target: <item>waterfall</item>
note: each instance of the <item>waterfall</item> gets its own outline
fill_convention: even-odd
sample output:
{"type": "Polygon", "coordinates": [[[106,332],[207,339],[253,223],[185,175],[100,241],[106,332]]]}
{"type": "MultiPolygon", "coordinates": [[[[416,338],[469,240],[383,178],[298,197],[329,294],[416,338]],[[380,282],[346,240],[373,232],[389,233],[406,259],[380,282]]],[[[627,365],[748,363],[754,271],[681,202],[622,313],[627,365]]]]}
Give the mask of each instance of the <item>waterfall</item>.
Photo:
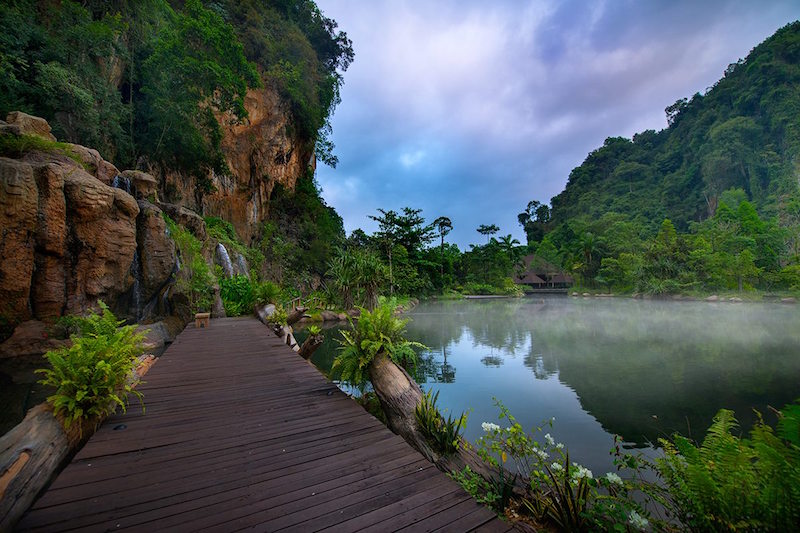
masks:
{"type": "Polygon", "coordinates": [[[131,303],[136,321],[140,319],[142,312],[142,306],[141,265],[138,249],[134,253],[133,259],[130,270],[134,280],[131,295],[131,303]]]}
{"type": "Polygon", "coordinates": [[[242,254],[237,253],[237,258],[236,256],[237,264],[240,273],[244,275],[249,279],[250,278],[249,269],[246,261],[242,254]]]}
{"type": "Polygon", "coordinates": [[[115,175],[111,182],[111,186],[115,188],[121,189],[129,194],[134,195],[133,186],[129,178],[118,175],[115,175]]]}
{"type": "Polygon", "coordinates": [[[226,248],[222,243],[218,243],[216,249],[217,256],[219,260],[227,278],[232,278],[234,274],[233,266],[230,257],[226,248]]]}

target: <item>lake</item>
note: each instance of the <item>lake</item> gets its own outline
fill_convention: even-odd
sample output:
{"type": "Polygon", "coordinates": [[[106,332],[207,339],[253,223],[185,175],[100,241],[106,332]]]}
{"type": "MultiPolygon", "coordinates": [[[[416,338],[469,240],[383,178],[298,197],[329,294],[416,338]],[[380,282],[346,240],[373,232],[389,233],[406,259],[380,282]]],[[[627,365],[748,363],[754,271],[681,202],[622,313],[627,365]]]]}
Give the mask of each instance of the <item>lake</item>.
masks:
{"type": "MultiPolygon", "coordinates": [[[[481,434],[482,421],[499,423],[493,397],[503,402],[526,430],[555,416],[551,434],[568,447],[572,459],[600,474],[614,469],[610,451],[614,435],[621,435],[627,447],[639,448],[651,456],[656,439],[678,432],[701,440],[715,413],[722,408],[732,409],[746,431],[756,419],[752,409],[760,410],[771,423],[775,420],[769,407],[779,408],[800,396],[800,312],[796,306],[773,303],[751,303],[659,301],[610,298],[532,297],[525,298],[423,302],[408,315],[407,338],[426,344],[415,376],[423,389],[439,391],[439,406],[458,416],[463,411],[470,413],[464,437],[474,442],[481,434]]],[[[338,328],[326,330],[326,341],[311,361],[326,373],[336,354],[338,328]]]]}

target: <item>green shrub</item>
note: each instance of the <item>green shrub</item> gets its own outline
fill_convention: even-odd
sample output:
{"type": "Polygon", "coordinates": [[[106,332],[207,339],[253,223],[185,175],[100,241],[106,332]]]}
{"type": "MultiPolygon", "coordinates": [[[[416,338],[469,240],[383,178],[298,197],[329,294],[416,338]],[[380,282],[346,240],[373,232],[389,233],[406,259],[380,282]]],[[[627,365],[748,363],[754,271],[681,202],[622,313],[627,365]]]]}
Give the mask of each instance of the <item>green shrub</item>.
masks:
{"type": "Polygon", "coordinates": [[[72,336],[73,345],[48,352],[45,356],[52,368],[36,370],[44,376],[40,383],[54,387],[56,392],[48,398],[56,414],[64,417],[65,428],[71,426],[74,422],[99,416],[112,412],[118,405],[125,410],[128,402],[127,393],[133,393],[141,402],[142,395],[125,382],[134,367],[137,356],[142,353],[143,334],[135,332],[135,326],[119,327],[124,321],[118,321],[105,304],[100,302],[102,314],[91,313],[88,317],[77,320],[80,334],[72,336]]]}
{"type": "Polygon", "coordinates": [[[275,312],[268,318],[269,323],[274,324],[279,326],[283,326],[287,325],[288,314],[285,309],[281,306],[276,306],[275,312]]]}
{"type": "Polygon", "coordinates": [[[315,324],[313,325],[308,326],[307,330],[309,334],[309,336],[316,336],[321,334],[322,330],[320,326],[315,324]]]}
{"type": "Polygon", "coordinates": [[[188,296],[191,314],[198,311],[210,311],[213,294],[213,274],[211,269],[202,254],[202,243],[193,235],[164,214],[164,218],[167,226],[168,233],[175,243],[178,251],[181,263],[181,268],[176,280],[176,290],[188,296]]]}
{"type": "Polygon", "coordinates": [[[253,297],[255,304],[261,306],[269,304],[278,304],[283,297],[283,291],[280,286],[273,282],[269,281],[264,281],[253,285],[253,297]]]}
{"type": "Polygon", "coordinates": [[[693,530],[712,531],[794,531],[800,523],[800,402],[787,406],[782,409],[776,432],[760,418],[746,440],[733,434],[738,426],[732,411],[722,410],[716,415],[701,445],[697,446],[685,437],[676,434],[671,441],[660,439],[666,455],[657,461],[657,468],[672,496],[676,514],[682,523],[693,530]]]}
{"type": "Polygon", "coordinates": [[[415,416],[417,424],[420,430],[427,439],[440,453],[451,454],[458,451],[460,434],[462,430],[466,425],[467,416],[463,413],[458,419],[454,419],[450,416],[445,420],[437,406],[439,391],[434,394],[429,390],[423,397],[415,409],[415,416]]]}
{"type": "Polygon", "coordinates": [[[422,344],[404,339],[406,319],[400,319],[394,316],[394,309],[389,305],[381,305],[371,312],[360,307],[360,316],[354,326],[352,319],[350,320],[351,331],[342,330],[340,353],[334,360],[331,370],[331,375],[356,386],[364,385],[368,380],[368,367],[379,353],[385,353],[394,363],[407,367],[416,365],[417,357],[413,347],[426,348],[422,344]]]}
{"type": "Polygon", "coordinates": [[[225,310],[227,316],[238,316],[251,313],[253,309],[254,301],[253,287],[248,277],[243,275],[237,275],[230,278],[223,278],[219,280],[220,290],[220,294],[225,310]]]}
{"type": "Polygon", "coordinates": [[[204,219],[206,226],[207,233],[211,238],[228,243],[234,243],[240,246],[239,239],[233,226],[230,222],[224,220],[218,217],[212,216],[206,216],[204,219]]]}

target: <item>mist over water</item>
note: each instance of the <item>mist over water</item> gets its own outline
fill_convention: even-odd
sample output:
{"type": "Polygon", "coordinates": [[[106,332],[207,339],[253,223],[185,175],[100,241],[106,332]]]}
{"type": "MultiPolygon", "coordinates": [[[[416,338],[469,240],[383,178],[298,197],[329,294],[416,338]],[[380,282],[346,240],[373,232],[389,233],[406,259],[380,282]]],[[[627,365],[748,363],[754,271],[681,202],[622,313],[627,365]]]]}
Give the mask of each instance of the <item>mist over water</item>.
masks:
{"type": "MultiPolygon", "coordinates": [[[[482,421],[498,422],[493,397],[503,402],[526,429],[554,417],[556,422],[546,430],[568,446],[572,458],[601,473],[613,468],[608,452],[617,433],[630,445],[642,448],[676,431],[701,439],[719,408],[733,409],[745,432],[753,424],[755,408],[773,422],[768,406],[778,408],[800,396],[800,313],[796,307],[778,304],[648,301],[627,299],[551,298],[532,297],[521,299],[439,302],[423,303],[411,313],[407,337],[426,344],[416,376],[424,389],[440,390],[439,405],[455,415],[470,410],[465,436],[474,442],[481,434],[482,421]]],[[[335,355],[334,333],[328,333],[328,344],[315,354],[314,363],[325,371],[335,355]]]]}

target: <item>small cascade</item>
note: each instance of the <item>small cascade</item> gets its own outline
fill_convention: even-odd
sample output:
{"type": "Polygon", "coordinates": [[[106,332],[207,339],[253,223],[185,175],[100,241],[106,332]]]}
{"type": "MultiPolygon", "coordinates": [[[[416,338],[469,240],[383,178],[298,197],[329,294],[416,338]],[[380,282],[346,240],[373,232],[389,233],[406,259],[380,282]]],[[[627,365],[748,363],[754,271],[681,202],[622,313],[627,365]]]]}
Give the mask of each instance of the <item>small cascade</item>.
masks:
{"type": "Polygon", "coordinates": [[[115,175],[111,182],[111,186],[115,188],[121,189],[131,195],[135,195],[134,194],[133,186],[130,179],[126,177],[119,175],[115,175]]]}
{"type": "Polygon", "coordinates": [[[134,280],[131,292],[131,307],[134,314],[134,318],[138,321],[142,314],[142,288],[141,277],[142,279],[141,264],[138,249],[134,253],[133,259],[130,270],[134,280]]]}
{"type": "Polygon", "coordinates": [[[236,257],[238,269],[239,269],[239,273],[245,275],[250,280],[250,275],[248,266],[246,261],[242,254],[237,253],[236,257]]]}
{"type": "Polygon", "coordinates": [[[222,267],[227,278],[232,278],[234,274],[233,266],[229,255],[227,250],[222,243],[218,243],[216,249],[217,257],[222,267]]]}

